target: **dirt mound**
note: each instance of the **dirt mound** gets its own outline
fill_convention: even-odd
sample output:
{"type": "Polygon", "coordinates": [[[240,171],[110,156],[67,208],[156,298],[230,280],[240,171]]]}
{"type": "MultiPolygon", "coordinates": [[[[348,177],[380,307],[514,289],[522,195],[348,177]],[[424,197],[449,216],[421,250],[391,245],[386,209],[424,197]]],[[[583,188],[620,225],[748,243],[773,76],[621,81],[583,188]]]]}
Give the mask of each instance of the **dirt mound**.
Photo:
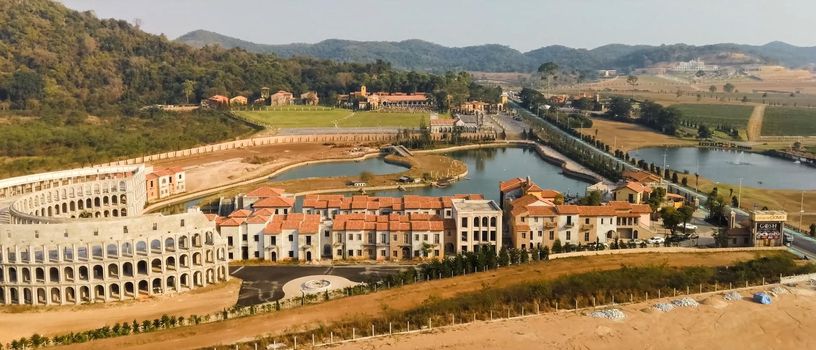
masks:
{"type": "Polygon", "coordinates": [[[700,304],[710,306],[719,309],[724,308],[729,305],[722,299],[722,298],[714,296],[710,296],[700,301],[700,304]]]}

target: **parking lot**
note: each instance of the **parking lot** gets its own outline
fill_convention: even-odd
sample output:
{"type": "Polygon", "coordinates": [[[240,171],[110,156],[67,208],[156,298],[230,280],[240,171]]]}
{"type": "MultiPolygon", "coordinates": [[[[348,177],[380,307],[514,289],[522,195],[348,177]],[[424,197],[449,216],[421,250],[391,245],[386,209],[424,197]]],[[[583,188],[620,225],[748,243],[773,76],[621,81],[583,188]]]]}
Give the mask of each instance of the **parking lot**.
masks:
{"type": "Polygon", "coordinates": [[[231,267],[229,272],[232,276],[243,280],[238,299],[237,306],[245,306],[280,300],[284,295],[282,288],[287,282],[297,278],[313,275],[333,275],[343,277],[355,282],[364,282],[369,279],[391,274],[411,267],[403,266],[243,266],[239,267],[231,267]]]}

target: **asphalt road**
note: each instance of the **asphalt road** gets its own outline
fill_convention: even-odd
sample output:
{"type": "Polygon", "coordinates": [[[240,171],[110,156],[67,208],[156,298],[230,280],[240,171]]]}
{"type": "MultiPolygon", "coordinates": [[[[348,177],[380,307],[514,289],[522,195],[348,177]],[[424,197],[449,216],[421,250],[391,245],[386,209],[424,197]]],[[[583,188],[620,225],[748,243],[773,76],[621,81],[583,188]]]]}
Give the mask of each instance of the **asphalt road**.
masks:
{"type": "Polygon", "coordinates": [[[240,289],[237,306],[246,306],[269,302],[281,299],[284,295],[282,289],[283,285],[294,279],[312,275],[333,275],[343,277],[355,282],[365,282],[370,279],[395,273],[410,267],[404,266],[243,266],[230,268],[230,275],[244,280],[240,289]]]}

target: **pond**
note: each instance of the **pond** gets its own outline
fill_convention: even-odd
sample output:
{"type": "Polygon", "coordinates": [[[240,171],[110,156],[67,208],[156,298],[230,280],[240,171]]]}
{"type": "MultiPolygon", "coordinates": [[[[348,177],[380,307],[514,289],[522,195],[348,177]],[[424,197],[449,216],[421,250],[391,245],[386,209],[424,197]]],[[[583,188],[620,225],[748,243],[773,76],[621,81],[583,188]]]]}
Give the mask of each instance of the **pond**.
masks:
{"type": "Polygon", "coordinates": [[[315,177],[346,176],[358,176],[363,171],[367,171],[375,175],[389,174],[402,172],[407,169],[402,166],[388,163],[379,157],[374,157],[359,161],[345,161],[321,163],[299,166],[269,178],[272,181],[279,181],[315,177]]]}
{"type": "Polygon", "coordinates": [[[756,153],[733,150],[726,150],[690,147],[648,147],[629,152],[631,156],[662,167],[665,153],[666,166],[670,169],[679,171],[688,170],[690,174],[698,173],[704,177],[716,182],[737,185],[742,177],[742,185],[748,187],[771,189],[811,190],[816,188],[816,168],[810,167],[787,160],[756,153]]]}

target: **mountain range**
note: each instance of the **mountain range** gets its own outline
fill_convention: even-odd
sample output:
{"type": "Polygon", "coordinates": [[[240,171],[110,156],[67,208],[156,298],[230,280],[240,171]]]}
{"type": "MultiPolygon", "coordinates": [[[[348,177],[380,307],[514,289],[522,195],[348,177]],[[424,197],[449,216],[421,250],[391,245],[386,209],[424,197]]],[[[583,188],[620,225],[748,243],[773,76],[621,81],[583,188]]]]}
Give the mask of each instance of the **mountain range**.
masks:
{"type": "Polygon", "coordinates": [[[384,41],[358,41],[331,39],[312,44],[297,43],[278,45],[259,44],[204,30],[197,30],[178,37],[175,41],[195,47],[217,45],[227,48],[240,48],[255,53],[274,54],[281,57],[303,56],[347,62],[373,62],[380,60],[389,62],[397,68],[423,71],[436,71],[459,70],[495,72],[532,72],[543,62],[554,62],[560,66],[581,71],[605,69],[629,70],[647,67],[660,62],[685,61],[701,57],[712,63],[752,63],[777,64],[793,68],[816,64],[816,47],[800,47],[777,41],[760,46],[727,43],[697,46],[682,44],[660,45],[661,46],[610,44],[591,49],[579,49],[558,45],[548,46],[526,52],[521,52],[504,45],[492,44],[462,47],[449,47],[417,39],[394,42],[384,41]]]}

